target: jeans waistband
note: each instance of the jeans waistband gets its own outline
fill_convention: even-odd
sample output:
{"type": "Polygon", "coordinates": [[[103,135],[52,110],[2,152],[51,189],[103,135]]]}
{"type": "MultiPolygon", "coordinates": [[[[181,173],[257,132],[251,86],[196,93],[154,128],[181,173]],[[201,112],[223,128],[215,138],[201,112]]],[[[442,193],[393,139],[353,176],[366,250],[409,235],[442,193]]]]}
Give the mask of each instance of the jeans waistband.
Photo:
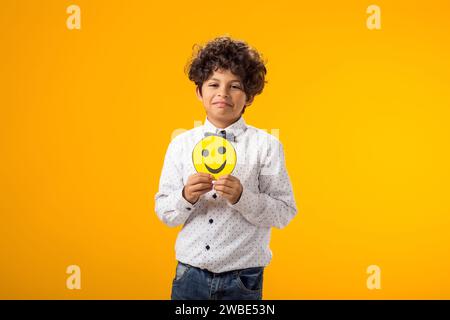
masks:
{"type": "MultiPolygon", "coordinates": [[[[229,274],[237,274],[243,270],[247,269],[251,269],[249,268],[247,268],[232,270],[219,273],[212,272],[207,269],[204,269],[200,268],[178,261],[178,263],[179,263],[190,268],[194,268],[198,270],[206,273],[212,275],[217,276],[221,276],[229,274]]],[[[250,267],[253,268],[265,268],[263,267],[250,267]]]]}

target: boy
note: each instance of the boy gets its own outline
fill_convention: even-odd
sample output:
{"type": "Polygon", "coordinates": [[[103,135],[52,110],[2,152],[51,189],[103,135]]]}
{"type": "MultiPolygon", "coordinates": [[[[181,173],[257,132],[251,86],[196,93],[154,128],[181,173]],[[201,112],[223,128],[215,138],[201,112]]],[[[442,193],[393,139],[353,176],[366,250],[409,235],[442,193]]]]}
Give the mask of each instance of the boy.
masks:
{"type": "MultiPolygon", "coordinates": [[[[252,103],[255,96],[264,90],[266,68],[258,52],[243,42],[224,37],[214,39],[198,49],[188,67],[189,79],[195,82],[197,97],[203,104],[206,114],[205,124],[178,135],[170,143],[166,154],[160,180],[159,190],[155,197],[155,209],[160,220],[169,226],[183,225],[176,242],[176,257],[178,261],[172,287],[171,299],[215,299],[243,299],[262,300],[263,275],[264,267],[270,262],[272,255],[269,245],[271,227],[284,228],[297,212],[290,181],[285,166],[282,146],[276,138],[260,129],[247,125],[242,116],[246,108],[252,103]],[[193,148],[207,136],[218,136],[230,142],[229,148],[234,148],[237,161],[231,174],[222,175],[215,180],[216,169],[197,173],[193,161],[193,148]]],[[[216,155],[230,151],[220,146],[216,155]]],[[[208,151],[204,149],[202,156],[208,156],[208,151]]]]}

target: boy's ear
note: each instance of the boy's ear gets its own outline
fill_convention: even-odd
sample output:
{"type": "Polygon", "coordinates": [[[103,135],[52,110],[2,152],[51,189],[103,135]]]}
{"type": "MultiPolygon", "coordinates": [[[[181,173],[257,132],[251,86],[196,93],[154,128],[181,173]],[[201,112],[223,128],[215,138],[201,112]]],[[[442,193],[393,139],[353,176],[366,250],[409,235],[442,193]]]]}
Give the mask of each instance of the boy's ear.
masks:
{"type": "Polygon", "coordinates": [[[203,101],[202,96],[200,92],[200,90],[198,86],[196,88],[196,92],[197,98],[201,101],[203,101]]]}

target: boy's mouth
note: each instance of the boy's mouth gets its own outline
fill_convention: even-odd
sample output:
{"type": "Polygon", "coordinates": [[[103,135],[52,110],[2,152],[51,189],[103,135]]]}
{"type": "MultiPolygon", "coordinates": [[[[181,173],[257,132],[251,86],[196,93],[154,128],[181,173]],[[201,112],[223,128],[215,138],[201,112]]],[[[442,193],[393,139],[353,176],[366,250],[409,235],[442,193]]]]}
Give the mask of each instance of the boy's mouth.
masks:
{"type": "Polygon", "coordinates": [[[231,107],[231,104],[230,104],[226,102],[220,101],[222,102],[214,102],[213,105],[221,107],[231,107]]]}
{"type": "Polygon", "coordinates": [[[210,167],[205,163],[205,167],[206,167],[208,171],[214,174],[216,174],[222,171],[226,164],[226,159],[221,166],[219,168],[215,169],[214,169],[210,167]]]}

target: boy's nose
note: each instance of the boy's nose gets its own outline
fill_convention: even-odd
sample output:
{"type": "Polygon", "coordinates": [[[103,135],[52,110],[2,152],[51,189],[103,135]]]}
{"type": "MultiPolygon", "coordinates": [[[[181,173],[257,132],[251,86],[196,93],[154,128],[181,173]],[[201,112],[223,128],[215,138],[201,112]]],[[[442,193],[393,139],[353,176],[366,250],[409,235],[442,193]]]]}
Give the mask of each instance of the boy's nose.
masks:
{"type": "Polygon", "coordinates": [[[224,88],[218,92],[218,95],[222,97],[228,97],[228,90],[227,92],[226,88],[224,88]]]}

